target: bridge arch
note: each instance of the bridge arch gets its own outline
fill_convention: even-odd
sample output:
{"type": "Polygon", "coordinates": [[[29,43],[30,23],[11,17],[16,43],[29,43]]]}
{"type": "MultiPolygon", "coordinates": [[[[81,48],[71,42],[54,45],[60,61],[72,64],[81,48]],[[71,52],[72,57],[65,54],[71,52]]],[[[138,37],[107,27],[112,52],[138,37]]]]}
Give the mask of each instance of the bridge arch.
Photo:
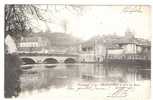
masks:
{"type": "Polygon", "coordinates": [[[35,64],[36,62],[31,58],[21,58],[21,59],[24,65],[25,64],[35,64]]]}
{"type": "Polygon", "coordinates": [[[48,64],[54,64],[58,63],[58,60],[57,60],[53,58],[46,58],[43,62],[43,63],[48,64]]]}
{"type": "Polygon", "coordinates": [[[64,60],[64,63],[76,63],[76,60],[73,58],[68,58],[64,60]]]}

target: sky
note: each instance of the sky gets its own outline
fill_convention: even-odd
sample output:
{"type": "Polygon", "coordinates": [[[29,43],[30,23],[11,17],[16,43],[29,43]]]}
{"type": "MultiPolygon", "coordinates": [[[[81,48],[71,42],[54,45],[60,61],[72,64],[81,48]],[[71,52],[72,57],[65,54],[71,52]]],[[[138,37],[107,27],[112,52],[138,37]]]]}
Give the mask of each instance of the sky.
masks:
{"type": "MultiPolygon", "coordinates": [[[[142,6],[137,5],[129,6],[81,6],[81,8],[83,8],[80,13],[76,13],[76,11],[70,7],[66,7],[62,5],[49,5],[48,8],[47,12],[43,13],[43,17],[44,16],[50,20],[52,20],[50,22],[46,22],[33,20],[33,26],[35,26],[35,31],[45,31],[48,29],[52,32],[64,32],[85,40],[87,40],[96,35],[100,35],[115,34],[123,36],[126,30],[129,29],[133,32],[135,36],[139,38],[143,38],[151,40],[151,7],[149,6],[142,6]],[[66,23],[66,31],[63,27],[65,24],[62,23],[66,23]]],[[[45,7],[47,6],[43,5],[45,6],[40,7],[45,9],[45,7]]]]}

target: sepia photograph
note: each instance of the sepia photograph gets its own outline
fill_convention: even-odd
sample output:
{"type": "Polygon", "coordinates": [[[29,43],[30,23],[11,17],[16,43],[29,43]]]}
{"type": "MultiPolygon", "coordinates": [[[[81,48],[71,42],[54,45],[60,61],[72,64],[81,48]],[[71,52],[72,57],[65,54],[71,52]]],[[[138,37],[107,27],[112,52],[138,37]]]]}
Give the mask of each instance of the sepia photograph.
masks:
{"type": "Polygon", "coordinates": [[[151,96],[151,29],[151,14],[152,10],[150,5],[86,5],[42,4],[5,4],[4,13],[4,87],[4,98],[21,98],[32,97],[52,99],[57,96],[60,100],[65,98],[72,97],[67,100],[121,100],[150,100],[151,96]]]}

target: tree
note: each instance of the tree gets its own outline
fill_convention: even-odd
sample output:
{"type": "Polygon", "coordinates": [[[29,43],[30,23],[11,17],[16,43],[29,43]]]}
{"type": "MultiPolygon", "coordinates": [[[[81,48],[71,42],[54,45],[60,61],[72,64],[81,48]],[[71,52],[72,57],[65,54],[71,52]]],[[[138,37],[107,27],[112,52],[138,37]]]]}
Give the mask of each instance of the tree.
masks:
{"type": "Polygon", "coordinates": [[[24,36],[28,33],[31,32],[30,22],[30,18],[28,17],[29,15],[30,14],[40,19],[40,20],[44,20],[40,13],[40,11],[36,6],[32,5],[5,5],[5,37],[9,34],[11,36],[16,39],[18,39],[23,36],[24,36]]]}
{"type": "MultiPolygon", "coordinates": [[[[84,8],[83,6],[75,5],[61,5],[65,8],[60,8],[59,5],[45,5],[45,8],[41,8],[41,5],[5,5],[5,38],[8,34],[10,35],[14,38],[16,39],[20,39],[20,37],[25,36],[32,31],[32,29],[31,20],[36,19],[38,19],[39,22],[40,20],[48,23],[54,23],[54,19],[53,18],[54,12],[63,12],[61,11],[66,10],[73,14],[80,15],[82,15],[82,10],[83,12],[84,8]],[[48,18],[44,18],[47,16],[43,16],[44,12],[50,13],[51,16],[48,16],[48,18]],[[34,18],[33,19],[29,17],[30,15],[34,18]],[[52,8],[49,8],[50,7],[52,8]]],[[[62,25],[64,29],[65,30],[66,30],[67,24],[64,20],[62,25]]]]}
{"type": "MultiPolygon", "coordinates": [[[[18,40],[19,39],[23,36],[24,36],[31,31],[31,27],[29,27],[30,23],[30,18],[29,20],[28,13],[29,13],[36,16],[37,17],[43,20],[38,9],[35,6],[31,5],[5,5],[5,39],[7,35],[13,36],[14,40],[18,40]]],[[[6,98],[9,98],[13,96],[18,96],[19,92],[21,91],[20,84],[20,75],[22,72],[20,66],[21,62],[18,56],[19,55],[13,54],[9,54],[6,52],[5,53],[5,79],[4,90],[4,94],[6,98]]],[[[8,45],[5,44],[5,51],[8,51],[7,50],[8,45]]]]}

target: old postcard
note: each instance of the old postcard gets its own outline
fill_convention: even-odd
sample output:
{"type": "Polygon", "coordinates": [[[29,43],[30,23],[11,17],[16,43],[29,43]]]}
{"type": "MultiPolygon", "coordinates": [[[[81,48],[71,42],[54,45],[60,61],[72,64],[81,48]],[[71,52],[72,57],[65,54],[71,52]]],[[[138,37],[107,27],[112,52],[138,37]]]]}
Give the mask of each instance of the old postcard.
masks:
{"type": "Polygon", "coordinates": [[[76,100],[151,100],[151,24],[151,5],[94,5],[50,4],[6,4],[4,10],[5,13],[4,18],[5,48],[4,85],[4,94],[5,98],[16,98],[20,99],[31,98],[43,99],[76,100]]]}

